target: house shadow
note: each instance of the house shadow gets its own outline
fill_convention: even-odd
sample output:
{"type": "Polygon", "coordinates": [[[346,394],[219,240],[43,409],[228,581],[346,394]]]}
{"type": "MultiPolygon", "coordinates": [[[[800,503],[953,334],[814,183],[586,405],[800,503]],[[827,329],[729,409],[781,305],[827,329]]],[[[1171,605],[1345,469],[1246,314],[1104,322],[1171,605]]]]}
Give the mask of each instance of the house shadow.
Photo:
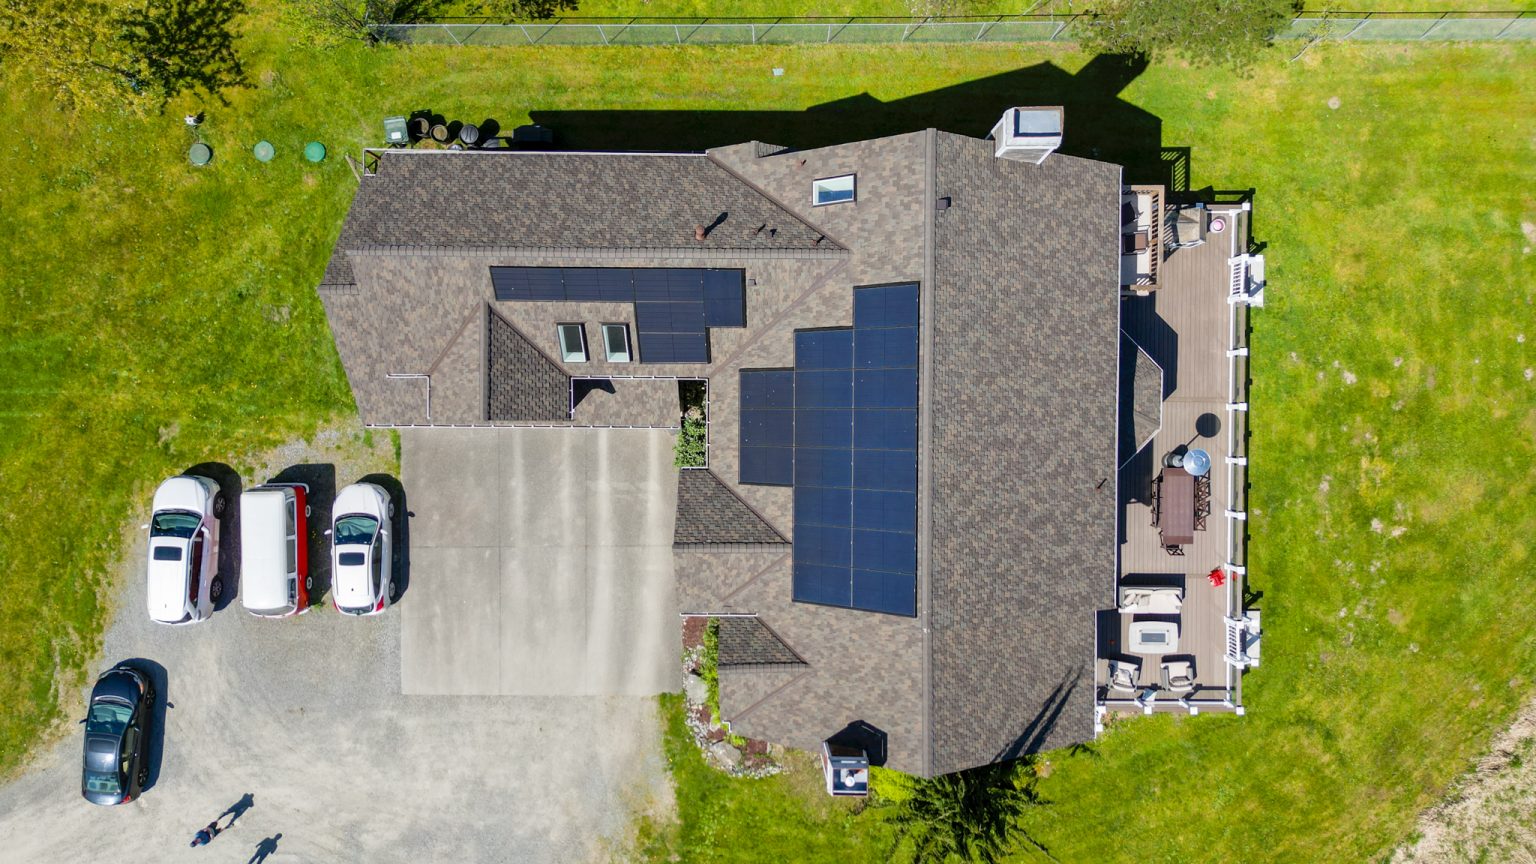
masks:
{"type": "Polygon", "coordinates": [[[611,379],[580,379],[572,382],[572,410],[581,405],[584,400],[594,392],[599,392],[611,395],[616,393],[615,385],[611,379]]]}
{"type": "Polygon", "coordinates": [[[409,510],[406,491],[403,485],[396,477],[385,474],[372,474],[362,477],[360,482],[372,483],[384,489],[394,509],[393,516],[390,521],[391,541],[391,577],[394,583],[394,593],[389,600],[392,605],[404,597],[409,588],[410,580],[410,550],[409,535],[411,514],[409,510]]]}
{"type": "Polygon", "coordinates": [[[306,521],[306,546],[312,586],[308,593],[310,606],[318,605],[330,588],[331,581],[330,546],[324,532],[330,528],[332,506],[336,493],[336,473],[334,465],[327,463],[309,463],[286,467],[267,482],[274,483],[301,483],[307,486],[306,498],[310,511],[306,521]]]}
{"type": "Polygon", "coordinates": [[[850,723],[827,739],[828,744],[849,746],[864,752],[871,766],[878,767],[885,766],[887,759],[887,734],[883,731],[865,721],[859,720],[850,723]]]}
{"type": "Polygon", "coordinates": [[[1181,191],[1188,188],[1189,148],[1162,148],[1161,119],[1119,96],[1148,66],[1146,59],[1121,55],[1099,55],[1074,74],[1048,61],[885,103],[866,93],[817,105],[802,111],[658,110],[532,110],[531,121],[554,131],[556,146],[566,150],[697,151],[754,140],[804,150],[933,128],[983,138],[1007,108],[1034,105],[1062,106],[1065,113],[1064,139],[1059,152],[1123,165],[1126,183],[1160,183],[1181,191]]]}
{"type": "Polygon", "coordinates": [[[147,792],[157,784],[162,773],[164,748],[164,733],[167,709],[175,706],[170,701],[170,695],[167,670],[160,663],[146,658],[138,657],[126,660],[123,664],[132,667],[147,676],[155,692],[155,698],[151,706],[148,727],[146,731],[145,754],[148,770],[142,791],[147,792]]]}
{"type": "Polygon", "coordinates": [[[204,462],[189,467],[183,473],[187,475],[203,476],[213,480],[218,484],[224,500],[224,511],[219,520],[218,578],[222,581],[221,595],[214,605],[215,611],[221,611],[230,605],[239,594],[241,550],[240,529],[240,497],[243,491],[242,477],[229,465],[219,462],[204,462]]]}

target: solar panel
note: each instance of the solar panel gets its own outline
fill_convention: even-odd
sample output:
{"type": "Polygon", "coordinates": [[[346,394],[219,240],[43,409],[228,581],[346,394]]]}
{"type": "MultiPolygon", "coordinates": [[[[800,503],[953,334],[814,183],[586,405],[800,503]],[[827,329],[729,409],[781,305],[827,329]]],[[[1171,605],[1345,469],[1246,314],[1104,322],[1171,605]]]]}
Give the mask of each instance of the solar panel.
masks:
{"type": "Polygon", "coordinates": [[[855,568],[851,574],[850,605],[854,608],[907,616],[916,616],[916,588],[915,577],[906,575],[864,570],[855,568]]]}
{"type": "Polygon", "coordinates": [[[853,451],[844,449],[832,449],[798,447],[794,449],[794,485],[807,485],[848,488],[852,486],[853,451]]]}
{"type": "Polygon", "coordinates": [[[836,488],[797,486],[794,492],[794,519],[796,525],[819,525],[851,527],[853,514],[852,491],[845,488],[836,488]]]}
{"type": "Polygon", "coordinates": [[[794,562],[846,568],[851,564],[851,529],[844,527],[797,524],[794,529],[793,546],[794,562]]]}
{"type": "Polygon", "coordinates": [[[792,409],[794,405],[793,380],[794,373],[790,370],[742,370],[739,377],[742,403],[743,408],[779,408],[792,409]]]}
{"type": "Polygon", "coordinates": [[[769,446],[790,447],[794,442],[795,435],[794,412],[782,410],[749,410],[744,408],[740,413],[741,437],[740,442],[742,446],[769,446]]]}
{"type": "Polygon", "coordinates": [[[851,606],[851,572],[849,568],[796,564],[793,570],[793,580],[792,597],[798,601],[846,607],[851,606]]]}
{"type": "Polygon", "coordinates": [[[916,326],[884,329],[860,329],[854,331],[856,364],[861,369],[884,368],[908,368],[917,366],[918,354],[918,339],[916,326]]]}
{"type": "Polygon", "coordinates": [[[796,372],[796,408],[849,408],[853,406],[854,390],[854,377],[851,371],[832,370],[820,371],[796,372]]]}
{"type": "Polygon", "coordinates": [[[710,327],[746,327],[744,270],[704,270],[703,275],[703,301],[705,305],[706,325],[710,327]]]}
{"type": "Polygon", "coordinates": [[[781,447],[740,447],[739,482],[746,484],[790,486],[793,480],[794,452],[791,448],[781,447]]]}
{"type": "Polygon", "coordinates": [[[503,301],[634,302],[640,363],[709,363],[709,326],[745,326],[744,271],[695,268],[612,268],[490,267],[495,299],[503,301]],[[706,282],[711,288],[706,297],[706,282]]]}
{"type": "Polygon", "coordinates": [[[917,428],[916,411],[909,409],[858,409],[853,412],[853,446],[860,449],[896,449],[915,450],[917,445],[917,428]]]}
{"type": "Polygon", "coordinates": [[[853,367],[854,332],[846,329],[828,330],[797,331],[795,335],[795,364],[797,370],[849,369],[853,367]]]}
{"type": "Polygon", "coordinates": [[[915,534],[880,531],[854,530],[852,534],[852,563],[855,568],[896,573],[915,574],[916,562],[916,547],[915,534]]]}
{"type": "Polygon", "coordinates": [[[804,447],[849,448],[853,445],[853,411],[849,409],[801,409],[797,414],[794,445],[804,447]]]}

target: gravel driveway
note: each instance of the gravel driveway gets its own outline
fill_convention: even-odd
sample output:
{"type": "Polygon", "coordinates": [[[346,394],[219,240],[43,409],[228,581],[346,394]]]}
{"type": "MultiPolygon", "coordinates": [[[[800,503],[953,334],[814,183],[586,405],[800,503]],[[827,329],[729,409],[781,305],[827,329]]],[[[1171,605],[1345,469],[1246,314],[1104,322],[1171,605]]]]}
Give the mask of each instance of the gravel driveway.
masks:
{"type": "MultiPolygon", "coordinates": [[[[158,677],[163,721],[151,729],[151,785],[137,802],[115,808],[96,808],[79,797],[80,739],[73,727],[20,777],[0,788],[0,853],[6,863],[180,860],[247,862],[264,839],[277,839],[268,862],[581,861],[603,858],[621,846],[635,807],[668,809],[670,794],[654,700],[634,697],[437,697],[401,695],[400,620],[411,589],[389,613],[370,619],[344,619],[326,604],[296,619],[267,621],[248,616],[236,602],[202,624],[177,629],[151,624],[144,611],[143,535],[137,531],[120,583],[116,620],[106,635],[102,669],[124,659],[143,658],[158,677]],[[188,849],[191,834],[249,792],[255,804],[206,849],[188,849]]],[[[336,454],[308,452],[289,459],[320,463],[336,454]]],[[[348,466],[337,465],[341,484],[356,478],[348,466]]],[[[316,505],[314,520],[327,518],[316,505]]]]}

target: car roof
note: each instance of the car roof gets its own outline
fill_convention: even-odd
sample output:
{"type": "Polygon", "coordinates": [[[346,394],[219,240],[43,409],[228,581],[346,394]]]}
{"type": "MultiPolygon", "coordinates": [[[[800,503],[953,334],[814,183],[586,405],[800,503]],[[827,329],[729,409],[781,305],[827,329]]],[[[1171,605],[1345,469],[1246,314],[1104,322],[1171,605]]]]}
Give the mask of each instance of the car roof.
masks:
{"type": "Polygon", "coordinates": [[[291,489],[280,487],[263,487],[244,492],[241,497],[241,596],[243,605],[248,609],[269,610],[284,608],[289,605],[287,582],[287,506],[292,494],[291,489]]]}
{"type": "Polygon", "coordinates": [[[151,540],[148,567],[148,607],[156,620],[173,621],[180,620],[185,614],[185,608],[191,551],[191,540],[179,538],[158,537],[151,540]],[[182,549],[182,558],[178,561],[163,561],[154,559],[153,550],[161,547],[174,547],[182,549]]]}

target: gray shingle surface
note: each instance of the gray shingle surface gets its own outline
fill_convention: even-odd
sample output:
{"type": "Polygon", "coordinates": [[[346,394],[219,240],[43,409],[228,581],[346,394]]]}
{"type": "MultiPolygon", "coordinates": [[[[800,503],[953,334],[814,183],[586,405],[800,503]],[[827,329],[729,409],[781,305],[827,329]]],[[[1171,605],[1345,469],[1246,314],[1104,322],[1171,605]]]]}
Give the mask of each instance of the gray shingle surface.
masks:
{"type": "Polygon", "coordinates": [[[503,152],[391,151],[382,154],[377,174],[364,177],[321,284],[349,284],[355,280],[346,251],[384,246],[448,247],[511,246],[558,249],[567,248],[757,250],[823,249],[837,247],[816,229],[782,209],[703,154],[583,154],[503,152]],[[704,242],[695,241],[695,227],[712,226],[704,242]]]}
{"type": "Polygon", "coordinates": [[[569,379],[556,363],[542,353],[513,326],[491,309],[487,309],[488,338],[487,375],[487,418],[493,420],[568,420],[569,392],[569,379]]]}
{"type": "Polygon", "coordinates": [[[767,666],[805,666],[804,661],[767,626],[756,617],[726,617],[719,620],[718,664],[722,667],[767,666]]]}
{"type": "Polygon", "coordinates": [[[1161,424],[1163,389],[1163,370],[1128,336],[1122,333],[1120,350],[1121,354],[1120,385],[1123,391],[1121,399],[1122,422],[1128,422],[1129,426],[1120,456],[1122,462],[1131,456],[1156,434],[1161,424]]]}
{"type": "Polygon", "coordinates": [[[674,533],[674,545],[759,544],[786,544],[786,540],[723,483],[707,468],[679,470],[677,512],[674,533]]]}
{"type": "Polygon", "coordinates": [[[1041,167],[994,158],[989,142],[937,133],[936,194],[952,197],[953,207],[936,215],[932,335],[932,465],[931,616],[932,639],[932,771],[935,775],[1093,738],[1094,611],[1107,604],[1115,565],[1116,518],[1114,495],[1118,345],[1118,167],[1054,154],[1041,167]]]}

